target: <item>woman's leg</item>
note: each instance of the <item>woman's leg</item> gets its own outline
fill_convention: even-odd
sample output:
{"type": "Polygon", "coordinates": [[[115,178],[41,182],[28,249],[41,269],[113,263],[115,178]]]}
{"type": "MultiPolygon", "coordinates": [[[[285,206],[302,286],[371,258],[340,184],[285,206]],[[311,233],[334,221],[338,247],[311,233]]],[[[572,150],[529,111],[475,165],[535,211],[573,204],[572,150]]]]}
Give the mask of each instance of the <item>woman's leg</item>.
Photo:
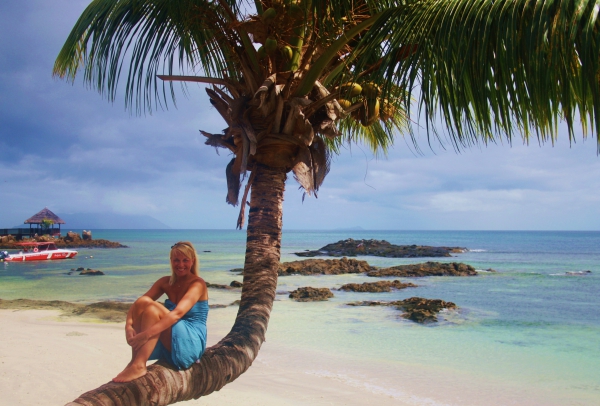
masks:
{"type": "MultiPolygon", "coordinates": [[[[138,334],[144,331],[156,323],[169,312],[165,307],[158,303],[147,298],[140,298],[135,302],[133,312],[133,325],[134,329],[138,334]]],[[[132,350],[132,359],[125,369],[112,380],[118,382],[127,382],[140,377],[146,374],[146,363],[155,347],[159,337],[153,337],[146,342],[142,347],[137,350],[132,350]]],[[[170,327],[167,332],[170,338],[170,327]]],[[[162,342],[163,337],[165,332],[160,337],[162,342]]],[[[168,348],[170,350],[170,339],[168,348]]]]}

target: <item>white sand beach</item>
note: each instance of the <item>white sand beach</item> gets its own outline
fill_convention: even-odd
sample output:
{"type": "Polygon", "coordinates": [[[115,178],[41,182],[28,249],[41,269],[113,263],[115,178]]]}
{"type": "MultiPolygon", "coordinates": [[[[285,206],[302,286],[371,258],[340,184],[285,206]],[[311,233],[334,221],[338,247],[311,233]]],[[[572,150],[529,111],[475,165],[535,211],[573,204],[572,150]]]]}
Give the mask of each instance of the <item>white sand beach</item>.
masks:
{"type": "MultiPolygon", "coordinates": [[[[0,320],[2,327],[2,343],[0,353],[0,405],[61,405],[73,400],[79,395],[108,381],[128,362],[129,348],[125,342],[122,323],[102,323],[61,318],[58,310],[0,310],[0,320]]],[[[183,404],[212,406],[223,405],[363,405],[369,404],[388,405],[402,405],[406,404],[388,395],[374,392],[366,387],[354,386],[333,377],[303,373],[294,368],[294,364],[280,364],[275,361],[287,357],[282,353],[288,351],[276,343],[266,342],[252,367],[239,378],[216,393],[183,404]]],[[[213,317],[209,319],[209,345],[213,344],[226,333],[228,327],[225,318],[213,317]]]]}

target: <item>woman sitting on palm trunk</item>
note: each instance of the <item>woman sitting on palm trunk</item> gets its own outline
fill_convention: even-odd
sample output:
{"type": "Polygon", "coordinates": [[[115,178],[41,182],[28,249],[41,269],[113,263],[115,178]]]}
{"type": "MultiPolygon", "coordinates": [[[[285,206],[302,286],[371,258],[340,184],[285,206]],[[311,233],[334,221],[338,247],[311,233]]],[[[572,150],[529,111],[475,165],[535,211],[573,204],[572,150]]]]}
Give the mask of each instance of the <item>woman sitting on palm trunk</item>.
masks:
{"type": "Polygon", "coordinates": [[[196,252],[191,242],[178,242],[170,248],[171,275],[160,278],[144,295],[137,299],[128,312],[125,329],[127,343],[132,347],[132,359],[123,371],[112,380],[116,382],[127,382],[145,375],[147,371],[146,364],[147,360],[162,359],[178,369],[187,369],[202,356],[206,347],[206,323],[208,311],[208,295],[205,281],[198,276],[198,261],[196,252]],[[163,305],[156,301],[165,293],[168,298],[163,305]]]}

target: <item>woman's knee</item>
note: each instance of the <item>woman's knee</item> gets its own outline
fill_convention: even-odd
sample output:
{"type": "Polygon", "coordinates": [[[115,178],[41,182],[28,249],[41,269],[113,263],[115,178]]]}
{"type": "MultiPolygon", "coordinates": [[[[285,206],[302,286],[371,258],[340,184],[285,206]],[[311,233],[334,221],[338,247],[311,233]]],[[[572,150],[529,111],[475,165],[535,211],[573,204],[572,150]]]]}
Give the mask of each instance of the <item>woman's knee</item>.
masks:
{"type": "Polygon", "coordinates": [[[155,316],[161,318],[169,312],[164,306],[157,302],[153,301],[152,303],[147,305],[144,311],[144,314],[147,314],[155,316]]]}
{"type": "Polygon", "coordinates": [[[137,299],[136,300],[133,305],[139,308],[144,308],[156,302],[153,299],[147,296],[142,296],[137,299]]]}

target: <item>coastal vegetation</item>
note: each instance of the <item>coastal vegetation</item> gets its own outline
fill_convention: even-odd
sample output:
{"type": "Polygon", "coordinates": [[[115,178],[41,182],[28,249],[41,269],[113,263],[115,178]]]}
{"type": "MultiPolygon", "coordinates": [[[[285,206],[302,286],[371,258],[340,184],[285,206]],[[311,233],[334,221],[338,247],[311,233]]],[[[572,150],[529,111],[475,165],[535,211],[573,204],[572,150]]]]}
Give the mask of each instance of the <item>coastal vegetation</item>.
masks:
{"type": "Polygon", "coordinates": [[[150,111],[175,96],[173,87],[163,84],[178,81],[204,83],[211,102],[228,125],[221,134],[202,132],[208,145],[228,150],[234,155],[225,171],[228,203],[241,206],[237,226],[243,227],[249,198],[246,254],[242,295],[238,315],[230,333],[205,353],[199,363],[180,373],[155,364],[144,378],[124,384],[109,384],[84,394],[72,404],[90,405],[135,403],[162,405],[204,396],[234,380],[251,366],[264,340],[276,290],[280,256],[283,196],[286,177],[290,171],[308,195],[316,195],[328,172],[332,153],[338,153],[344,142],[361,142],[379,154],[389,148],[395,137],[404,136],[419,149],[413,128],[421,118],[427,130],[426,144],[442,137],[435,126],[441,124],[455,150],[522,136],[526,142],[533,136],[541,142],[553,142],[558,135],[558,121],[564,120],[571,140],[577,127],[597,134],[600,127],[600,34],[596,1],[473,0],[255,0],[254,4],[233,0],[95,0],[87,7],[67,39],[54,66],[54,74],[71,80],[82,70],[86,82],[112,100],[121,91],[120,76],[126,72],[125,99],[136,112],[150,111]]]}

